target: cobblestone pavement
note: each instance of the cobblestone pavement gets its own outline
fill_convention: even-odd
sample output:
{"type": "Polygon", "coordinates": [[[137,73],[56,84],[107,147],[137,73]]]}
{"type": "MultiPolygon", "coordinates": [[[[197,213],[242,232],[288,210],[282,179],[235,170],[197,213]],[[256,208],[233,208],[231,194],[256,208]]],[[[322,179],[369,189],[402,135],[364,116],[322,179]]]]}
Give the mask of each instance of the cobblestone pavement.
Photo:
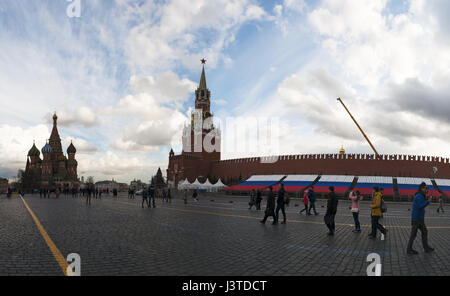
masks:
{"type": "MultiPolygon", "coordinates": [[[[248,198],[222,195],[201,195],[199,204],[194,204],[191,198],[186,206],[181,199],[173,199],[171,204],[157,200],[157,208],[141,208],[141,197],[129,200],[124,193],[117,198],[106,195],[101,200],[93,198],[91,206],[86,206],[84,199],[63,196],[59,199],[42,199],[37,195],[25,195],[25,200],[61,253],[66,256],[70,253],[78,253],[81,257],[81,274],[85,276],[92,275],[159,275],[210,276],[225,275],[237,276],[364,275],[369,264],[366,260],[369,253],[375,252],[381,254],[382,272],[384,276],[450,275],[450,214],[437,214],[435,203],[427,208],[426,223],[428,227],[430,245],[437,249],[432,254],[424,254],[421,244],[420,231],[414,246],[421,254],[414,256],[405,253],[410,231],[410,203],[388,203],[389,211],[381,221],[389,230],[386,240],[369,240],[367,236],[370,225],[369,202],[363,201],[360,217],[362,233],[352,233],[353,221],[347,201],[340,201],[336,221],[336,235],[329,238],[323,219],[325,200],[317,201],[318,216],[307,216],[298,214],[303,207],[299,200],[292,200],[287,210],[288,224],[271,225],[271,217],[265,225],[259,223],[264,211],[248,210],[248,198]]],[[[3,194],[0,198],[0,275],[63,275],[62,270],[56,261],[21,199],[17,195],[8,200],[3,194]]]]}

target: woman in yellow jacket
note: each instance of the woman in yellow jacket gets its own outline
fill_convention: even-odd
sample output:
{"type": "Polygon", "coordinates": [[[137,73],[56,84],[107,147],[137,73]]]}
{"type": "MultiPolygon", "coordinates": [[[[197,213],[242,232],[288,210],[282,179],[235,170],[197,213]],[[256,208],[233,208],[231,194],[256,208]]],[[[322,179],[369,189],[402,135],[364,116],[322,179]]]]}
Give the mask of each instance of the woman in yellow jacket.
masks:
{"type": "Polygon", "coordinates": [[[381,238],[384,240],[384,236],[385,236],[387,231],[379,222],[379,220],[382,216],[381,205],[382,199],[382,195],[378,186],[374,186],[373,189],[372,195],[373,199],[372,203],[370,206],[372,210],[371,209],[371,214],[372,230],[368,237],[371,239],[376,239],[377,229],[379,229],[382,234],[381,238]]]}

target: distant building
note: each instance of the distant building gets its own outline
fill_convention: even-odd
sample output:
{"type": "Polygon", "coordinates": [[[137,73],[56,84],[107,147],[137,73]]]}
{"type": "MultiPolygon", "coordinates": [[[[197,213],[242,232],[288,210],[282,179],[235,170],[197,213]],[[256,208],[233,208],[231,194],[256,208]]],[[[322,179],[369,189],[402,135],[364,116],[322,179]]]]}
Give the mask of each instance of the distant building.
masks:
{"type": "Polygon", "coordinates": [[[117,182],[114,180],[108,181],[110,180],[105,180],[107,181],[100,181],[95,183],[95,188],[97,188],[100,190],[107,190],[111,191],[114,189],[115,189],[120,192],[121,191],[128,191],[129,186],[125,183],[121,183],[117,182]]]}
{"type": "Polygon", "coordinates": [[[129,188],[137,191],[140,190],[141,190],[147,187],[148,185],[140,180],[134,180],[130,182],[129,188]]]}
{"type": "Polygon", "coordinates": [[[72,142],[67,149],[67,158],[63,153],[61,142],[57,127],[57,121],[58,117],[55,113],[53,116],[53,127],[49,141],[46,144],[41,150],[43,155],[43,159],[40,158],[40,152],[34,144],[28,153],[26,167],[23,176],[22,184],[23,188],[27,190],[44,188],[51,189],[59,188],[64,189],[79,188],[79,182],[77,176],[77,166],[78,164],[75,158],[76,150],[72,142]]]}
{"type": "Polygon", "coordinates": [[[8,179],[0,178],[0,194],[5,193],[7,191],[9,183],[8,179]]]}

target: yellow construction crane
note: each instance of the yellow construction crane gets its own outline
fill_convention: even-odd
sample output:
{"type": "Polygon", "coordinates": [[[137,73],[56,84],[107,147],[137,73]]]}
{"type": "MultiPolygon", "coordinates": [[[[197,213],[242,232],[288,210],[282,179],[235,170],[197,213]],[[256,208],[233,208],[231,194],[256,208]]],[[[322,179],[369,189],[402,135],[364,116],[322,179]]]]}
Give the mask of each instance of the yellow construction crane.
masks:
{"type": "Polygon", "coordinates": [[[348,113],[359,129],[373,150],[374,150],[377,159],[380,156],[362,129],[352,115],[343,102],[340,98],[336,99],[339,101],[348,113]]]}

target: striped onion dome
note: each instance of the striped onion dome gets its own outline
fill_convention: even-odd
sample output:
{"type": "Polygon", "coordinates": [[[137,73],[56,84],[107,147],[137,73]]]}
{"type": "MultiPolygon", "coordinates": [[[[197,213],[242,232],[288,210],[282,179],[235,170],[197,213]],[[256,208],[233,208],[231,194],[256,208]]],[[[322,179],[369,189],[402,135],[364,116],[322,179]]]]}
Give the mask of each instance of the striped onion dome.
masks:
{"type": "Polygon", "coordinates": [[[42,153],[45,154],[51,154],[53,151],[52,147],[50,146],[48,142],[47,142],[45,146],[42,149],[42,153]]]}
{"type": "Polygon", "coordinates": [[[39,156],[40,154],[40,152],[35,145],[35,143],[33,143],[33,145],[31,149],[29,150],[28,155],[29,156],[39,156]]]}

